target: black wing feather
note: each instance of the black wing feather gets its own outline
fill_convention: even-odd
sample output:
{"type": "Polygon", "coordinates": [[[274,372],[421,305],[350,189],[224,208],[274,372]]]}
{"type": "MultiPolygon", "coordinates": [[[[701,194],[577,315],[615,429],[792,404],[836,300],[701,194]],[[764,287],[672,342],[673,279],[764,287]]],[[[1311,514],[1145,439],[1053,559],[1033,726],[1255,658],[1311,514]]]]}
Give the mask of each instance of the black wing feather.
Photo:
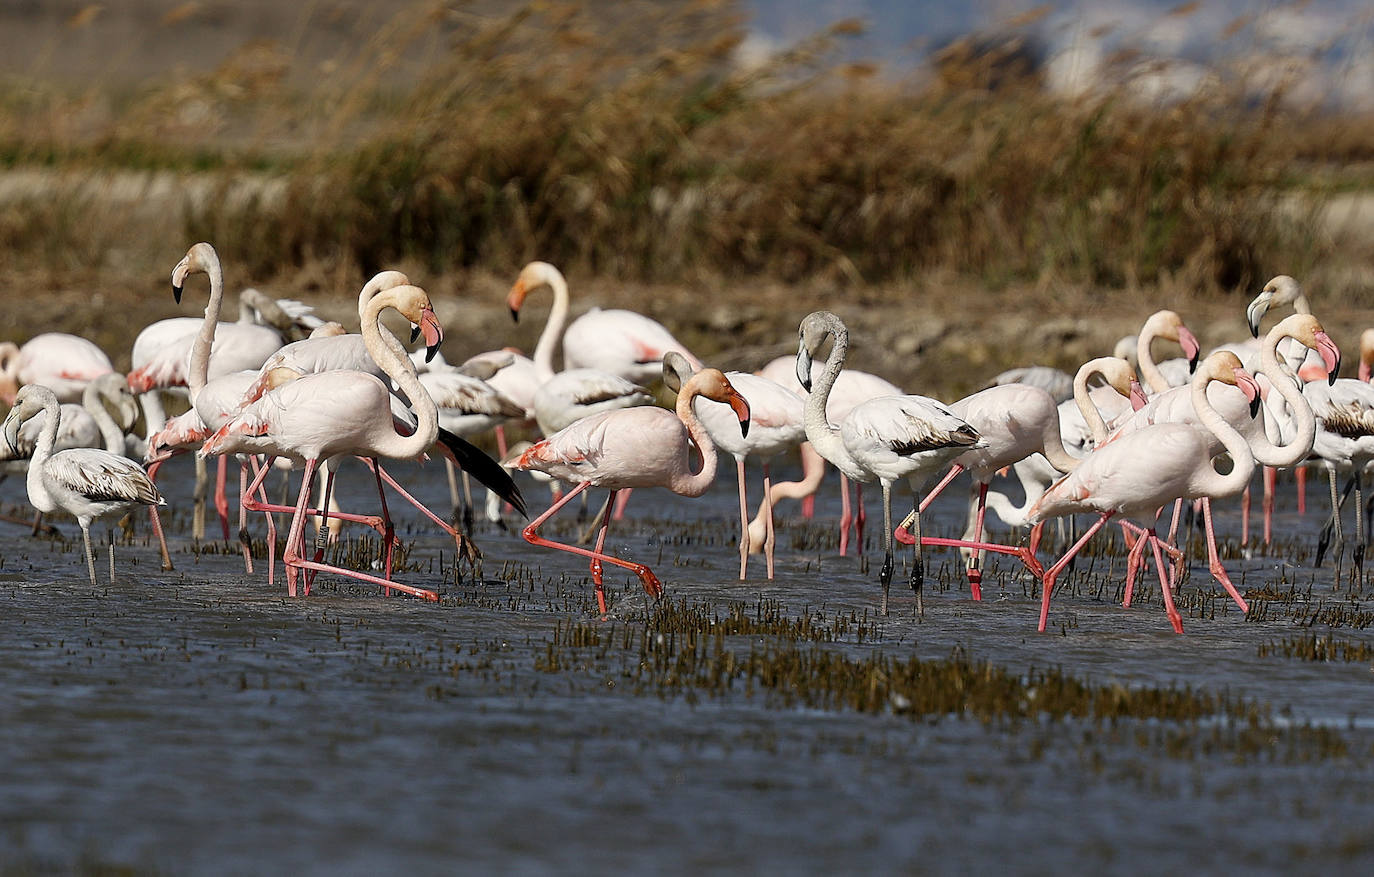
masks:
{"type": "Polygon", "coordinates": [[[506,469],[478,448],[456,435],[441,427],[438,431],[438,440],[452,458],[454,463],[514,507],[522,516],[529,518],[526,505],[519,489],[506,469]]]}

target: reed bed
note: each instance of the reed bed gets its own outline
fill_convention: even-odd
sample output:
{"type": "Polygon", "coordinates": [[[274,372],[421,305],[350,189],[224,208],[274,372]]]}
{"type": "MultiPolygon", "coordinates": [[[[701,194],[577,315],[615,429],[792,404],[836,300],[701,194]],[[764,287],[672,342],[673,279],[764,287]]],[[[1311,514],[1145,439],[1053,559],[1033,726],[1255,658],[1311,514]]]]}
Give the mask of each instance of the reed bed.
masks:
{"type": "MultiPolygon", "coordinates": [[[[1359,275],[1330,259],[1368,256],[1339,248],[1314,221],[1326,195],[1360,179],[1350,167],[1374,154],[1374,119],[1296,110],[1278,87],[1263,101],[1221,82],[1185,102],[1147,105],[1122,88],[1072,100],[1049,94],[1036,65],[1009,64],[1005,51],[946,51],[921,75],[853,62],[845,47],[863,24],[844,20],[756,65],[739,62],[747,21],[733,3],[535,4],[513,8],[419,3],[326,62],[294,57],[285,43],[250,41],[209,72],[156,73],[132,85],[72,89],[12,76],[0,89],[0,168],[46,171],[62,182],[37,190],[1,190],[0,257],[14,267],[66,262],[160,269],[167,258],[119,237],[209,239],[252,277],[269,277],[309,266],[350,278],[402,261],[439,273],[474,268],[507,274],[532,257],[553,261],[573,273],[655,284],[763,277],[786,283],[817,280],[854,288],[939,274],[997,287],[1023,282],[1117,288],[1166,283],[1201,291],[1246,289],[1280,270],[1353,290],[1359,275]],[[130,173],[139,192],[172,184],[155,212],[136,197],[111,208],[109,190],[130,173]]],[[[171,40],[185,21],[170,16],[159,23],[171,40]]]]}

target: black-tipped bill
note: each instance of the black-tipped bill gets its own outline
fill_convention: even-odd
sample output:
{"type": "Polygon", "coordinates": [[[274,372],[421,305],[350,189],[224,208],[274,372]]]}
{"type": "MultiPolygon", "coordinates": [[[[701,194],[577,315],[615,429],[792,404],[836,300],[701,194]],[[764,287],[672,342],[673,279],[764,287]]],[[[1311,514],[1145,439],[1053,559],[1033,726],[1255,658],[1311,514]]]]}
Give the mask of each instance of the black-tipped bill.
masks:
{"type": "Polygon", "coordinates": [[[180,304],[183,293],[183,287],[179,285],[173,284],[172,289],[174,299],[177,304],[180,304]]]}
{"type": "Polygon", "coordinates": [[[796,366],[796,378],[803,388],[809,393],[812,389],[811,372],[812,359],[810,353],[806,348],[803,341],[799,349],[796,366]]]}
{"type": "Polygon", "coordinates": [[[421,336],[421,330],[419,326],[412,323],[410,337],[410,343],[414,343],[421,336]]]}

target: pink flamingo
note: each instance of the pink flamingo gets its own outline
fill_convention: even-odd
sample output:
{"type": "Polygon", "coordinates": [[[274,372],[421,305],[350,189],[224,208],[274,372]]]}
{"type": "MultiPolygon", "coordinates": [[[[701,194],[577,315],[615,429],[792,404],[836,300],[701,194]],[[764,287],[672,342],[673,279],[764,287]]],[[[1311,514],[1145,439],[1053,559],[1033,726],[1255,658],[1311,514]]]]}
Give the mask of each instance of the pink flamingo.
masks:
{"type": "Polygon", "coordinates": [[[696,373],[683,384],[673,413],[656,407],[641,407],[604,412],[580,420],[524,451],[515,464],[518,469],[539,471],[576,485],[525,528],[522,535],[527,542],[589,557],[599,608],[604,615],[607,608],[602,580],[603,561],[635,572],[649,596],[658,596],[662,591],[659,580],[647,566],[608,555],[603,550],[611,516],[603,517],[594,551],[540,537],[537,529],[575,496],[590,486],[609,488],[611,506],[618,491],[632,488],[665,487],[682,496],[701,496],[714,481],[718,460],[715,446],[693,409],[693,400],[700,396],[732,406],[743,434],[749,430],[750,405],[719,370],[707,368],[696,373]],[[691,470],[692,443],[700,450],[703,465],[694,475],[691,470]]]}
{"type": "MultiPolygon", "coordinates": [[[[914,557],[910,584],[916,595],[918,614],[923,612],[922,592],[924,576],[919,512],[921,487],[933,474],[966,451],[985,446],[977,431],[934,399],[912,395],[878,397],[856,406],[837,429],[829,423],[826,413],[827,398],[841,371],[848,344],[848,331],[838,317],[828,312],[814,312],[803,319],[799,329],[800,341],[796,376],[805,388],[811,384],[812,358],[828,336],[833,339],[832,351],[805,407],[806,436],[818,453],[857,482],[878,480],[883,490],[885,558],[880,577],[883,587],[882,614],[887,614],[888,596],[893,569],[891,487],[898,480],[907,479],[913,492],[914,557]]],[[[971,542],[972,547],[1003,548],[971,542]]]]}
{"type": "MultiPolygon", "coordinates": [[[[1070,472],[1084,459],[1069,453],[1063,445],[1058,405],[1048,392],[1035,386],[1007,383],[984,389],[950,405],[950,411],[977,429],[987,446],[968,451],[956,458],[947,475],[921,500],[921,511],[961,472],[968,470],[975,484],[969,523],[971,532],[964,534],[970,544],[981,543],[989,483],[998,471],[1040,452],[1058,472],[1070,472]]],[[[1073,380],[1074,397],[1086,422],[1105,427],[1089,395],[1088,380],[1096,374],[1106,378],[1110,387],[1123,398],[1137,397],[1142,405],[1145,400],[1133,372],[1124,360],[1106,356],[1083,365],[1073,380]]],[[[972,599],[981,600],[980,550],[970,551],[966,568],[972,599]]],[[[893,534],[899,542],[910,545],[914,538],[906,531],[910,517],[893,534]]],[[[1034,558],[1015,546],[1004,546],[1004,553],[1014,553],[1026,560],[1034,558]]],[[[1040,572],[1038,563],[1027,563],[1034,575],[1040,572]]]]}
{"type": "MultiPolygon", "coordinates": [[[[1270,280],[1247,308],[1247,321],[1252,337],[1249,341],[1225,345],[1248,363],[1259,353],[1260,326],[1264,315],[1273,307],[1292,307],[1296,314],[1312,314],[1310,304],[1300,285],[1290,275],[1278,275],[1270,280]]],[[[1273,497],[1276,481],[1276,473],[1273,467],[1265,467],[1263,513],[1266,544],[1270,543],[1273,497]]],[[[1298,371],[1307,366],[1321,366],[1321,359],[1294,344],[1281,351],[1282,358],[1291,369],[1298,371]]],[[[1295,471],[1298,511],[1300,515],[1305,514],[1307,469],[1300,465],[1295,471]]],[[[1242,546],[1248,541],[1249,505],[1248,489],[1244,498],[1242,521],[1242,546]]]]}
{"type": "MultiPolygon", "coordinates": [[[[305,471],[285,550],[289,593],[295,595],[299,570],[307,570],[307,585],[314,572],[327,571],[367,581],[430,600],[438,600],[436,593],[359,572],[332,566],[303,557],[303,530],[315,472],[321,461],[345,455],[416,459],[438,440],[483,482],[521,509],[524,503],[509,475],[494,462],[462,440],[439,429],[437,409],[421,385],[409,360],[385,341],[379,319],[384,308],[394,308],[419,327],[429,348],[437,349],[443,335],[427,295],[415,286],[398,286],[371,298],[363,312],[362,328],[368,352],[411,401],[418,421],[409,436],[396,432],[390,387],[369,373],[341,370],[303,375],[266,392],[223,425],[203,446],[202,453],[262,453],[305,462],[305,471]]],[[[384,474],[377,468],[379,494],[384,474]]],[[[332,486],[332,477],[326,480],[326,498],[332,486]]],[[[392,542],[387,538],[388,568],[392,542]]]]}
{"type": "MultiPolygon", "coordinates": [[[[1189,389],[1200,423],[1221,442],[1233,461],[1232,472],[1219,476],[1210,463],[1214,455],[1211,436],[1187,423],[1159,423],[1112,441],[1094,451],[1071,472],[1053,485],[1033,506],[1027,519],[1036,523],[1059,515],[1092,512],[1100,516],[1071,548],[1044,573],[1038,630],[1045,631],[1050,600],[1057,577],[1088,540],[1114,516],[1152,516],[1158,508],[1176,499],[1238,495],[1254,471],[1254,459],[1245,438],[1220,415],[1207,399],[1207,384],[1216,381],[1240,387],[1254,414],[1259,408],[1259,388],[1234,354],[1224,351],[1212,354],[1196,372],[1189,389]]],[[[1152,527],[1143,531],[1140,545],[1152,545],[1167,614],[1175,631],[1182,633],[1182,622],[1173,602],[1171,584],[1166,582],[1160,542],[1152,527]]],[[[1180,552],[1166,547],[1176,562],[1182,559],[1180,552]]]]}
{"type": "Polygon", "coordinates": [[[0,342],[0,400],[13,406],[19,387],[28,384],[41,384],[50,388],[61,402],[74,403],[79,402],[85,386],[94,379],[113,372],[111,361],[99,347],[85,338],[65,333],[43,333],[32,338],[21,347],[11,342],[0,342]]]}
{"type": "MultiPolygon", "coordinates": [[[[553,334],[555,345],[561,336],[566,369],[588,368],[615,375],[633,384],[646,385],[658,380],[662,374],[662,358],[665,353],[675,351],[685,356],[694,368],[701,369],[701,363],[660,323],[633,310],[593,308],[564,328],[569,302],[566,280],[557,268],[546,262],[534,261],[523,268],[510,295],[513,313],[518,311],[518,302],[527,292],[547,284],[552,289],[556,304],[540,341],[553,334]]],[[[537,347],[534,359],[540,364],[540,352],[537,347]]]]}
{"type": "Polygon", "coordinates": [[[1151,315],[1146,321],[1137,337],[1136,354],[1138,367],[1143,384],[1155,393],[1167,391],[1173,385],[1154,360],[1151,350],[1151,343],[1157,339],[1173,341],[1183,349],[1188,371],[1195,369],[1200,350],[1200,345],[1195,335],[1188,329],[1179,315],[1171,310],[1161,310],[1151,315]]]}
{"type": "MultiPolygon", "coordinates": [[[[1312,407],[1288,376],[1278,357],[1280,344],[1291,339],[1295,344],[1314,351],[1322,363],[1321,374],[1334,376],[1339,367],[1339,351],[1314,316],[1295,314],[1276,324],[1259,346],[1257,375],[1266,378],[1270,400],[1276,392],[1291,413],[1283,418],[1283,426],[1291,436],[1280,446],[1269,439],[1263,422],[1250,416],[1248,401],[1242,391],[1224,384],[1213,387],[1208,394],[1219,414],[1245,437],[1256,462],[1270,469],[1289,467],[1305,459],[1312,450],[1316,427],[1312,407]]],[[[1175,388],[1151,398],[1148,404],[1116,426],[1108,442],[1158,423],[1181,422],[1201,426],[1192,398],[1191,388],[1175,388]]],[[[1213,530],[1210,498],[1201,498],[1211,573],[1245,612],[1248,606],[1231,584],[1219,559],[1213,530]]],[[[1134,568],[1128,565],[1128,582],[1133,579],[1134,568]]],[[[1214,451],[1221,452],[1220,444],[1214,442],[1214,451]]]]}
{"type": "MultiPolygon", "coordinates": [[[[724,406],[699,396],[695,401],[694,410],[717,449],[733,456],[736,462],[741,527],[740,544],[740,580],[745,580],[751,544],[745,476],[745,461],[748,456],[762,459],[765,505],[771,492],[769,460],[796,447],[806,438],[803,420],[804,404],[800,396],[772,381],[753,374],[731,371],[725,375],[734,388],[748,402],[751,420],[750,430],[743,434],[739,431],[736,419],[724,406]]],[[[686,358],[674,351],[664,356],[664,382],[676,392],[694,372],[686,358]]],[[[763,545],[768,580],[774,577],[774,530],[770,511],[766,518],[763,545]]]]}

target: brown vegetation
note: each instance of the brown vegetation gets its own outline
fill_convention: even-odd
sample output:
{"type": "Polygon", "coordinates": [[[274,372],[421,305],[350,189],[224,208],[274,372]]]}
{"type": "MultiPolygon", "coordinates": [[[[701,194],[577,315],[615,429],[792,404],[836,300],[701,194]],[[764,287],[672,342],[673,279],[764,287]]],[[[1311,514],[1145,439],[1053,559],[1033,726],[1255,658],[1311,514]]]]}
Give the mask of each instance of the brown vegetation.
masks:
{"type": "MultiPolygon", "coordinates": [[[[1301,117],[1276,95],[1258,106],[1220,88],[1167,107],[1143,105],[1124,91],[1070,101],[1047,94],[1032,66],[1004,64],[999,52],[945,51],[935,77],[895,80],[841,59],[836,49],[860,25],[845,21],[755,67],[736,63],[744,21],[733,3],[644,4],[537,4],[510,9],[415,4],[337,56],[293,55],[287,42],[250,41],[208,73],[185,68],[148,75],[136,84],[80,89],[15,77],[0,92],[0,217],[0,272],[53,279],[74,272],[121,272],[127,278],[158,275],[188,240],[211,239],[242,275],[349,289],[365,272],[399,263],[433,274],[476,271],[506,277],[531,257],[557,262],[574,276],[695,287],[768,282],[807,288],[821,302],[843,288],[855,302],[879,297],[865,290],[944,281],[966,289],[1063,291],[1157,286],[1197,294],[1253,289],[1275,272],[1298,274],[1330,301],[1358,303],[1369,252],[1342,252],[1317,219],[1325,194],[1352,184],[1344,163],[1374,154],[1374,126],[1366,119],[1301,117]],[[4,184],[39,169],[35,186],[4,184]]],[[[197,23],[194,7],[156,23],[169,40],[197,23]]]]}

